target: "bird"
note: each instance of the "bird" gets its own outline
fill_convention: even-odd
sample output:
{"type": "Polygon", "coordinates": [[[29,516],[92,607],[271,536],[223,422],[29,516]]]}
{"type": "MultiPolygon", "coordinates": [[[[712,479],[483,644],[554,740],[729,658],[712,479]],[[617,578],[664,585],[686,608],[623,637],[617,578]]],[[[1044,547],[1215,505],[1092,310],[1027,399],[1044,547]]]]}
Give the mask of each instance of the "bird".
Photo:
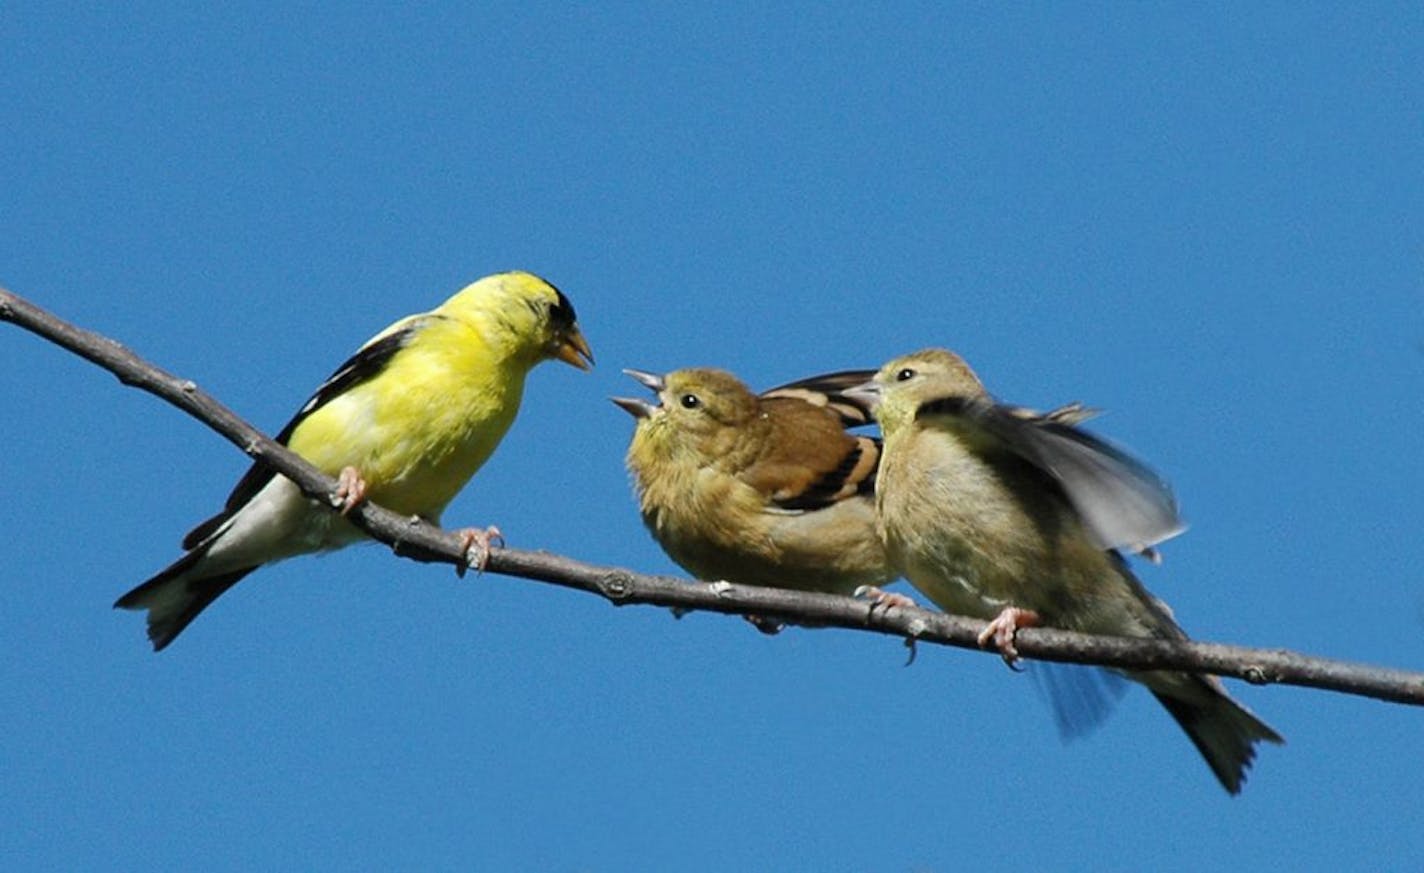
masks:
{"type": "MultiPolygon", "coordinates": [[[[178,560],[118,599],[115,608],[147,611],[147,631],[156,652],[165,648],[211,603],[256,568],[288,557],[340,548],[360,540],[364,535],[343,516],[366,499],[393,511],[438,525],[442,511],[490,456],[517,415],[528,371],[544,360],[555,359],[587,371],[593,364],[592,352],[579,327],[573,305],[558,288],[532,273],[516,271],[487,276],[463,288],[435,309],[398,320],[367,341],[324,382],[275,438],[337,482],[336,509],[305,497],[294,483],[259,460],[236,484],[222,511],[195,527],[181,542],[186,551],[178,560]]],[[[497,527],[460,532],[472,564],[482,569],[492,541],[501,539],[497,527]]]]}
{"type": "MultiPolygon", "coordinates": [[[[1018,654],[1013,641],[1017,628],[1040,625],[1088,633],[1170,640],[1187,640],[1168,607],[1148,591],[1131,571],[1121,552],[1142,552],[1184,530],[1171,490],[1150,469],[1120,449],[1066,421],[1034,416],[996,403],[964,359],[945,349],[926,349],[888,361],[863,385],[846,387],[843,395],[871,409],[885,439],[875,491],[878,530],[892,563],[916,588],[944,611],[989,620],[979,644],[996,648],[1011,664],[1018,654]]],[[[1260,742],[1283,743],[1282,736],[1229,696],[1218,678],[1175,671],[1126,671],[1126,677],[1145,685],[1184,730],[1228,793],[1238,794],[1260,742]]]]}
{"type": "Polygon", "coordinates": [[[734,375],[720,368],[683,368],[661,375],[633,369],[623,371],[656,394],[656,402],[616,396],[610,400],[637,419],[626,459],[643,520],[653,537],[673,560],[698,579],[841,594],[886,584],[896,578],[876,530],[873,492],[880,451],[878,438],[851,434],[846,428],[869,421],[858,405],[839,403],[832,384],[795,383],[757,395],[734,375]]]}
{"type": "MultiPolygon", "coordinates": [[[[756,394],[733,374],[716,368],[686,368],[659,375],[631,368],[624,372],[657,395],[657,402],[625,397],[610,398],[637,420],[626,460],[645,524],[667,554],[698,579],[870,597],[878,605],[915,605],[911,598],[879,588],[896,579],[876,529],[873,493],[881,446],[880,438],[846,432],[874,422],[868,405],[844,391],[873,377],[875,370],[848,370],[795,381],[756,394]]],[[[1075,404],[1047,414],[1064,420],[1079,421],[1093,412],[1075,404]]]]}

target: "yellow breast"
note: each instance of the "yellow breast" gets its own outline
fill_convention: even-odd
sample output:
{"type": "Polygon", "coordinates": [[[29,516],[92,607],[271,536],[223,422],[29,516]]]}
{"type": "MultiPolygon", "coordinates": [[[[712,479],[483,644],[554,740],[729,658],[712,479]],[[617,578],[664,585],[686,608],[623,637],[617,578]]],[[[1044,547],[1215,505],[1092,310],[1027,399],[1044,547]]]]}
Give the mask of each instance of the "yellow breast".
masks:
{"type": "Polygon", "coordinates": [[[437,520],[448,503],[492,453],[517,414],[527,367],[495,355],[477,331],[461,321],[443,319],[430,322],[413,342],[395,355],[381,373],[321,406],[298,426],[288,442],[292,449],[332,476],[348,465],[356,468],[368,484],[368,498],[394,511],[437,520]]]}

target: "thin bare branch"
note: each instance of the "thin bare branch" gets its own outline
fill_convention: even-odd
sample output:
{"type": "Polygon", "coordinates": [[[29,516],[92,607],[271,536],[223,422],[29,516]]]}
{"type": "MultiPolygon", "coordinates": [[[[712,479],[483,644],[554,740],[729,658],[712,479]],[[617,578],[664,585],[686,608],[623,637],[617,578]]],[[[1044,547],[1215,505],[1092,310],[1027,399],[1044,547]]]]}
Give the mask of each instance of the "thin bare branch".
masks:
{"type": "MultiPolygon", "coordinates": [[[[679,609],[759,616],[791,624],[868,631],[921,642],[976,649],[982,621],[913,608],[881,608],[853,598],[788,590],[693,582],[673,577],[647,575],[620,568],[594,565],[546,552],[496,548],[490,556],[487,570],[596,594],[617,605],[646,604],[679,609]]],[[[1235,677],[1256,684],[1278,683],[1305,686],[1424,706],[1424,673],[1349,663],[1291,652],[1200,642],[1179,642],[1096,636],[1050,629],[1022,629],[1015,640],[1021,655],[1031,658],[1132,669],[1177,669],[1235,677]]],[[[255,459],[281,471],[311,497],[331,504],[337,483],[251,426],[191,382],[152,366],[115,341],[70,324],[0,288],[0,316],[75,353],[113,373],[123,382],[158,396],[210,426],[255,459]]],[[[347,516],[373,538],[390,546],[396,554],[427,562],[444,562],[462,568],[466,561],[458,535],[365,502],[347,516]]]]}

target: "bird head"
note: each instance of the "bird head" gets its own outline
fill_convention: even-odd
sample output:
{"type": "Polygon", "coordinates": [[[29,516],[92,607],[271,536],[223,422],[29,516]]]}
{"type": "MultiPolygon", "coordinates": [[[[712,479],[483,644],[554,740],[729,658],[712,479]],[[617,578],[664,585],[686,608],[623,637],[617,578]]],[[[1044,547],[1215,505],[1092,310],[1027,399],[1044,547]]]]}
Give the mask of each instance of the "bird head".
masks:
{"type": "Polygon", "coordinates": [[[647,451],[663,457],[694,455],[712,462],[722,453],[724,444],[758,418],[758,399],[742,382],[726,371],[709,368],[691,368],[673,371],[663,376],[628,368],[624,372],[655,393],[656,401],[622,397],[610,398],[614,403],[638,419],[631,452],[647,451]]]}
{"type": "Polygon", "coordinates": [[[896,358],[882,366],[871,380],[843,391],[847,396],[870,407],[886,435],[913,419],[916,411],[926,401],[949,397],[978,398],[986,395],[983,385],[964,360],[954,353],[943,349],[929,348],[896,358]]]}
{"type": "Polygon", "coordinates": [[[593,364],[591,349],[579,328],[573,306],[565,295],[550,283],[531,273],[517,271],[487,276],[468,286],[449,299],[437,312],[465,319],[481,326],[490,344],[505,347],[515,359],[526,361],[529,367],[545,359],[556,359],[583,370],[589,370],[593,364]]]}

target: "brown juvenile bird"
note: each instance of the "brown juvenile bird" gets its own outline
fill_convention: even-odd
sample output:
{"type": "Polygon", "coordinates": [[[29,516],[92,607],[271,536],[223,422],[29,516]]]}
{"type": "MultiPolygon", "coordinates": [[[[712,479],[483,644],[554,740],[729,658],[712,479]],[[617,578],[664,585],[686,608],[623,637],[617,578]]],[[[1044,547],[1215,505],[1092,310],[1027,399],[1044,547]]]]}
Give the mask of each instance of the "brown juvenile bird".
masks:
{"type": "MultiPolygon", "coordinates": [[[[756,395],[728,371],[695,367],[659,376],[634,370],[624,371],[657,394],[657,403],[627,398],[611,399],[638,420],[627,457],[645,524],[668,555],[697,579],[848,594],[863,586],[878,586],[896,578],[876,530],[873,491],[880,450],[878,439],[846,433],[845,427],[868,421],[860,406],[840,406],[810,381],[756,395]]],[[[855,374],[856,384],[870,375],[868,371],[855,374]]]]}
{"type": "MultiPolygon", "coordinates": [[[[1090,633],[1175,640],[1187,639],[1167,608],[1139,583],[1117,550],[1142,551],[1183,530],[1171,492],[1148,468],[1115,448],[1066,422],[1034,417],[996,404],[963,359],[946,350],[928,349],[887,362],[868,383],[845,394],[872,407],[885,441],[876,492],[880,532],[892,561],[917,588],[946,611],[991,620],[980,644],[994,643],[1007,660],[1015,658],[1014,635],[1018,627],[1042,625],[1090,633]]],[[[1229,697],[1217,678],[1172,671],[1134,671],[1125,675],[1147,686],[1190,737],[1225,789],[1238,793],[1259,741],[1282,742],[1281,736],[1229,697]]]]}

